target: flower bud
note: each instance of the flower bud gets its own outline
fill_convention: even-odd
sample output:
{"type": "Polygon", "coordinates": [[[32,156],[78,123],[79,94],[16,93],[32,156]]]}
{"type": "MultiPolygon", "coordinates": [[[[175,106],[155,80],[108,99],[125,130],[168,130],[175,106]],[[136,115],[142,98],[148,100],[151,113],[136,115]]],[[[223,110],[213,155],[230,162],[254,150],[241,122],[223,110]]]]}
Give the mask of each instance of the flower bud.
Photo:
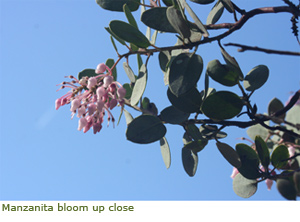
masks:
{"type": "Polygon", "coordinates": [[[86,127],[86,126],[88,123],[87,119],[84,117],[83,117],[79,119],[78,128],[79,132],[80,131],[85,127],[86,127]]]}
{"type": "Polygon", "coordinates": [[[74,99],[71,104],[71,109],[69,109],[73,112],[75,112],[78,107],[79,107],[81,103],[79,99],[74,99]]]}
{"type": "Polygon", "coordinates": [[[81,117],[86,111],[86,108],[84,106],[80,106],[82,107],[78,108],[78,113],[77,117],[81,117]]]}
{"type": "Polygon", "coordinates": [[[126,89],[122,87],[121,87],[117,90],[117,94],[119,99],[123,99],[125,97],[126,93],[126,89]]]}
{"type": "Polygon", "coordinates": [[[106,65],[104,63],[100,63],[100,65],[99,63],[95,71],[96,74],[100,74],[105,72],[106,70],[106,65]]]}
{"type": "Polygon", "coordinates": [[[92,77],[88,79],[88,81],[87,88],[90,89],[93,87],[97,84],[97,79],[94,77],[92,77]]]}
{"type": "Polygon", "coordinates": [[[97,97],[99,101],[103,95],[104,96],[106,93],[106,89],[102,86],[100,87],[98,87],[96,91],[97,97]]]}
{"type": "Polygon", "coordinates": [[[55,103],[55,109],[58,110],[61,105],[61,99],[60,98],[56,100],[55,103]]]}
{"type": "Polygon", "coordinates": [[[117,101],[116,99],[112,99],[110,102],[109,107],[111,110],[116,106],[118,102],[117,101]]]}
{"type": "Polygon", "coordinates": [[[103,85],[104,87],[108,87],[113,81],[114,80],[112,76],[106,76],[105,78],[104,76],[103,82],[104,84],[103,85]]]}
{"type": "Polygon", "coordinates": [[[91,115],[95,112],[97,108],[95,104],[89,104],[88,109],[89,115],[91,115]]]}

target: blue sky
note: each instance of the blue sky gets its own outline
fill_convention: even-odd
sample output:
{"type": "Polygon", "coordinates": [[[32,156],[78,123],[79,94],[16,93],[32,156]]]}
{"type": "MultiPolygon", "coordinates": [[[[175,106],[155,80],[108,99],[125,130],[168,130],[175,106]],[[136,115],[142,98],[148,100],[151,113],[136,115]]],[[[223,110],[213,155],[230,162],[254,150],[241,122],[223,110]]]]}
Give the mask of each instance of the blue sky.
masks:
{"type": "MultiPolygon", "coordinates": [[[[0,200],[244,200],[233,193],[231,175],[232,168],[220,154],[213,141],[199,154],[199,163],[196,175],[191,179],[184,171],[181,161],[182,136],[184,132],[180,127],[167,125],[168,131],[166,135],[171,149],[172,161],[170,169],[166,170],[161,156],[158,142],[147,145],[134,144],[126,140],[125,134],[126,126],[124,116],[117,127],[104,127],[100,133],[95,135],[91,132],[85,133],[77,131],[77,118],[71,119],[69,107],[61,107],[57,112],[54,107],[54,101],[66,92],[61,91],[57,92],[57,84],[63,81],[65,75],[74,75],[86,68],[96,68],[97,64],[105,61],[109,58],[118,59],[105,28],[112,19],[125,19],[123,13],[109,12],[102,9],[92,0],[0,0],[0,74],[1,89],[0,124],[0,200]]],[[[299,89],[299,57],[271,55],[255,52],[238,53],[234,47],[226,47],[227,51],[236,58],[245,74],[255,66],[261,64],[267,65],[270,70],[269,81],[253,95],[252,99],[258,106],[260,112],[266,112],[269,101],[275,96],[285,102],[292,92],[299,89]]],[[[244,28],[221,42],[232,42],[284,50],[299,51],[299,46],[291,32],[290,15],[286,14],[258,16],[247,22],[244,28]]],[[[155,102],[160,111],[165,107],[170,105],[166,96],[167,87],[163,85],[163,75],[159,68],[156,55],[149,62],[149,79],[145,95],[155,102]]],[[[217,42],[199,47],[198,52],[203,58],[205,66],[212,59],[222,59],[217,42]]],[[[261,183],[257,192],[250,200],[283,200],[273,185],[272,191],[267,191],[265,184],[261,183]]],[[[237,1],[241,8],[250,9],[259,6],[282,5],[282,1],[237,1]]],[[[247,136],[245,131],[237,128],[228,128],[228,136],[223,141],[233,146],[240,141],[236,138],[247,136]]],[[[172,35],[158,35],[158,45],[163,46],[177,41],[172,35]]],[[[124,83],[129,81],[122,67],[122,62],[117,67],[120,82],[124,83]]],[[[205,21],[210,5],[198,10],[200,19],[205,21]]],[[[220,22],[232,21],[231,15],[226,14],[220,22]]],[[[129,59],[136,73],[135,56],[129,59]]],[[[216,83],[212,83],[212,87],[223,89],[216,83]]],[[[113,113],[118,118],[119,112],[116,108],[113,113]]],[[[203,87],[203,75],[198,86],[203,87]]],[[[120,52],[127,52],[119,44],[120,52]]],[[[147,29],[139,23],[141,31],[147,29]]],[[[139,11],[133,14],[139,17],[139,11]]],[[[139,113],[131,112],[135,117],[139,113]]]]}

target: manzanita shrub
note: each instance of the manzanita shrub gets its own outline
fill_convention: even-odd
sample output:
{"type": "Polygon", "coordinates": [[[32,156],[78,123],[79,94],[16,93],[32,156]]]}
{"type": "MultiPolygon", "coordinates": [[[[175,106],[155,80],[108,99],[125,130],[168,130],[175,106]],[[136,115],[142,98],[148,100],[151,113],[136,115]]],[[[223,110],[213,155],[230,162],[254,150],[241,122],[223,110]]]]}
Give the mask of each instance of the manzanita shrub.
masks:
{"type": "MultiPolygon", "coordinates": [[[[92,129],[95,134],[101,131],[104,120],[115,123],[115,119],[111,110],[119,106],[121,115],[125,116],[127,125],[126,136],[129,141],[140,144],[147,144],[159,141],[162,155],[165,164],[168,169],[171,163],[170,150],[166,137],[166,124],[180,125],[183,131],[182,163],[187,174],[192,177],[196,173],[199,153],[204,149],[210,140],[215,141],[216,146],[224,157],[233,167],[233,189],[237,195],[247,198],[256,193],[258,183],[265,181],[269,190],[275,180],[279,193],[288,200],[295,200],[300,194],[300,115],[299,90],[284,104],[277,98],[272,99],[268,106],[267,114],[258,113],[256,105],[250,99],[253,94],[267,82],[270,73],[267,66],[260,64],[254,67],[246,74],[242,72],[237,60],[226,52],[221,41],[234,32],[238,31],[248,20],[257,15],[283,12],[290,14],[293,33],[298,41],[297,19],[300,14],[300,6],[288,0],[284,0],[281,6],[260,8],[248,10],[239,8],[232,0],[191,0],[192,4],[185,0],[148,0],[95,0],[102,9],[125,13],[127,21],[112,20],[106,29],[116,52],[117,60],[108,59],[105,64],[101,63],[94,69],[85,69],[76,76],[67,76],[70,80],[62,83],[61,88],[71,89],[65,95],[56,100],[56,109],[70,103],[70,111],[79,118],[78,129],[86,132],[92,129]],[[149,98],[143,96],[151,70],[147,65],[152,54],[158,54],[158,63],[164,75],[163,81],[168,87],[166,95],[171,105],[160,111],[149,98]],[[232,125],[247,130],[251,145],[237,143],[234,148],[222,141],[228,135],[224,131],[232,125]],[[204,64],[201,55],[197,54],[197,50],[202,44],[217,42],[225,62],[216,59],[204,64]],[[178,41],[174,44],[163,47],[156,46],[157,35],[175,35],[178,41]],[[202,22],[193,10],[207,4],[212,4],[211,11],[207,13],[207,20],[202,22]],[[116,67],[123,59],[123,69],[129,78],[129,83],[118,83],[116,67]],[[146,35],[141,32],[132,12],[141,9],[141,21],[147,28],[146,35]],[[128,57],[137,56],[139,70],[135,73],[130,66],[128,57]],[[233,22],[217,23],[224,12],[232,14],[233,22]],[[225,86],[226,90],[219,90],[210,87],[210,80],[225,86]],[[129,113],[130,109],[141,112],[140,116],[134,117],[129,113]],[[118,53],[117,44],[129,51],[123,54],[118,53]],[[221,34],[213,35],[213,30],[225,29],[221,34]],[[232,91],[233,85],[239,89],[239,95],[232,91]],[[243,122],[238,119],[242,115],[249,119],[243,122]],[[200,86],[199,80],[204,78],[204,85],[200,86]],[[149,36],[152,29],[153,35],[149,36]]],[[[240,47],[243,51],[252,50],[299,56],[299,53],[255,48],[243,45],[231,44],[240,47]]]]}

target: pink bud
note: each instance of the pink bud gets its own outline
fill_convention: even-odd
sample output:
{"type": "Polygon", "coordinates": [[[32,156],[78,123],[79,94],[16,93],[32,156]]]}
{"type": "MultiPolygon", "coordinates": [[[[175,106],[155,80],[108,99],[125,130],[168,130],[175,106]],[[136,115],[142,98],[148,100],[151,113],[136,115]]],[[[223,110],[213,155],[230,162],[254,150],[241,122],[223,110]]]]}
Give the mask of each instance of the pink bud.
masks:
{"type": "Polygon", "coordinates": [[[237,170],[238,169],[234,167],[232,173],[230,177],[233,179],[234,179],[234,177],[240,172],[237,170]]]}
{"type": "Polygon", "coordinates": [[[88,123],[87,119],[84,117],[83,117],[79,119],[78,128],[79,132],[80,131],[85,127],[86,127],[86,126],[88,123]]]}
{"type": "Polygon", "coordinates": [[[81,117],[86,111],[86,108],[84,106],[80,106],[82,107],[78,108],[78,113],[77,117],[81,117]]]}
{"type": "Polygon", "coordinates": [[[108,91],[112,93],[114,93],[116,89],[116,84],[115,83],[111,83],[108,88],[108,91]]]}
{"type": "Polygon", "coordinates": [[[89,104],[88,109],[89,115],[91,115],[95,112],[97,107],[96,106],[95,104],[89,104]]]}
{"type": "Polygon", "coordinates": [[[267,189],[270,190],[271,190],[271,188],[273,184],[273,180],[267,179],[266,178],[265,182],[267,186],[267,189]]]}
{"type": "Polygon", "coordinates": [[[94,77],[92,77],[88,79],[88,83],[87,88],[90,89],[96,85],[97,83],[97,79],[94,77]]]}
{"type": "Polygon", "coordinates": [[[98,87],[96,91],[97,97],[100,101],[101,97],[105,95],[106,93],[106,89],[102,86],[100,87],[98,87]]]}
{"type": "Polygon", "coordinates": [[[93,117],[90,116],[86,117],[87,123],[83,129],[84,134],[85,133],[91,128],[92,124],[92,118],[93,117]]]}
{"type": "Polygon", "coordinates": [[[99,112],[103,112],[102,111],[104,107],[104,102],[100,100],[97,102],[97,108],[99,112]]]}
{"type": "Polygon", "coordinates": [[[113,81],[114,80],[112,76],[106,76],[105,78],[104,76],[103,82],[104,84],[103,85],[104,87],[108,87],[113,81]]]}
{"type": "Polygon", "coordinates": [[[61,105],[61,99],[60,98],[56,100],[55,103],[55,109],[58,110],[61,105]]]}
{"type": "Polygon", "coordinates": [[[95,135],[98,131],[99,133],[102,128],[102,126],[100,122],[97,122],[93,124],[93,132],[95,135]]]}
{"type": "Polygon", "coordinates": [[[122,87],[120,87],[117,92],[118,97],[119,99],[123,99],[125,97],[126,93],[126,89],[122,87]]]}
{"type": "Polygon", "coordinates": [[[110,106],[109,106],[111,110],[116,106],[118,102],[117,101],[116,99],[112,99],[110,102],[110,106]]]}
{"type": "Polygon", "coordinates": [[[99,63],[95,71],[98,75],[99,74],[104,73],[106,70],[106,65],[104,63],[100,63],[100,65],[99,63]]]}
{"type": "Polygon", "coordinates": [[[69,109],[73,112],[75,112],[78,107],[79,107],[81,103],[79,99],[74,99],[71,104],[71,109],[69,109]]]}

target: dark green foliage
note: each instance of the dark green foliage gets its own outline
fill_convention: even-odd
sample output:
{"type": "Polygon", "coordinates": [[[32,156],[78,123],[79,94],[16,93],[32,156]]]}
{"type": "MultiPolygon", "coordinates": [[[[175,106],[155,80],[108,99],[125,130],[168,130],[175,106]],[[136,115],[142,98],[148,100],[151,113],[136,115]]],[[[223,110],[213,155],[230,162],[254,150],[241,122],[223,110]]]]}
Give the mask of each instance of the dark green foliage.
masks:
{"type": "Polygon", "coordinates": [[[96,0],[97,4],[104,9],[112,11],[123,11],[123,5],[126,3],[131,11],[136,11],[139,7],[140,0],[96,0]]]}

